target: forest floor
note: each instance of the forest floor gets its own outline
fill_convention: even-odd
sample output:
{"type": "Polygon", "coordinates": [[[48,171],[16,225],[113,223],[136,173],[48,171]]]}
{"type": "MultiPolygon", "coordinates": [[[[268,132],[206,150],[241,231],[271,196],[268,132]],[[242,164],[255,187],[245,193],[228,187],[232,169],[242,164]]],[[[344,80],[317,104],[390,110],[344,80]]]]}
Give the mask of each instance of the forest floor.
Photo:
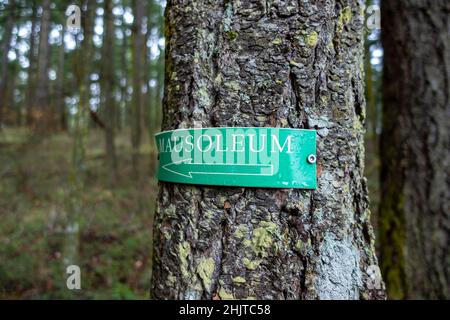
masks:
{"type": "Polygon", "coordinates": [[[67,133],[60,133],[44,138],[33,138],[26,129],[7,128],[0,131],[0,299],[10,298],[33,299],[139,299],[148,298],[151,272],[152,220],[157,189],[152,162],[154,156],[148,143],[142,147],[139,168],[139,178],[132,179],[130,138],[128,134],[120,134],[116,141],[118,157],[118,179],[114,186],[109,186],[104,162],[103,132],[94,130],[90,132],[86,145],[85,187],[81,197],[81,213],[77,219],[79,224],[77,252],[81,275],[81,291],[69,291],[66,286],[67,276],[63,261],[67,203],[69,199],[72,139],[67,133]]]}

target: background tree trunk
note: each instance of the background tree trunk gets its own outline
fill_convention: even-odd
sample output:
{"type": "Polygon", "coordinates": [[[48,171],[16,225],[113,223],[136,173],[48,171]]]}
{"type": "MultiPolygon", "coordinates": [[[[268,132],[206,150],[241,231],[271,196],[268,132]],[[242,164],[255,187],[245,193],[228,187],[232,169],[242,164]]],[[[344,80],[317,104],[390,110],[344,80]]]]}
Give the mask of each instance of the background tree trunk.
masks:
{"type": "Polygon", "coordinates": [[[26,118],[26,122],[27,126],[31,126],[33,122],[33,109],[35,88],[36,66],[35,68],[36,60],[35,50],[37,42],[36,38],[36,28],[38,24],[37,11],[36,1],[32,1],[32,10],[31,27],[29,39],[29,44],[28,59],[29,63],[27,84],[26,89],[25,98],[26,118]]]}
{"type": "Polygon", "coordinates": [[[450,237],[450,179],[449,174],[450,152],[450,26],[449,22],[450,1],[438,1],[398,0],[382,2],[382,38],[384,50],[384,76],[383,127],[381,143],[382,170],[381,174],[382,190],[382,203],[380,209],[380,244],[382,267],[390,298],[450,298],[450,252],[448,244],[450,237]]]}
{"type": "Polygon", "coordinates": [[[40,112],[39,127],[45,130],[49,129],[49,124],[51,124],[53,115],[50,114],[49,97],[49,86],[48,69],[50,58],[50,47],[48,42],[50,25],[50,0],[43,0],[42,5],[42,14],[40,23],[39,38],[38,64],[37,69],[37,76],[35,96],[35,101],[37,108],[40,112]]]}
{"type": "Polygon", "coordinates": [[[8,69],[9,65],[8,56],[11,46],[12,30],[13,30],[15,10],[15,1],[12,1],[8,7],[9,13],[6,19],[2,38],[1,49],[2,55],[1,53],[0,80],[0,129],[3,121],[3,113],[6,107],[8,100],[6,97],[7,93],[8,83],[8,69]]]}
{"type": "Polygon", "coordinates": [[[164,85],[164,52],[161,52],[161,56],[159,57],[158,62],[156,67],[157,71],[157,76],[156,80],[155,93],[156,98],[155,101],[156,104],[155,109],[154,123],[153,125],[155,133],[159,131],[161,127],[162,111],[162,100],[164,85]]]}
{"type": "MultiPolygon", "coordinates": [[[[79,266],[80,232],[80,218],[85,210],[83,198],[83,194],[86,176],[85,169],[86,140],[88,135],[88,128],[89,100],[90,96],[89,85],[90,84],[88,62],[92,57],[92,33],[94,17],[93,16],[94,11],[93,0],[84,0],[82,5],[84,18],[82,21],[83,35],[83,40],[78,51],[72,56],[74,60],[73,62],[76,88],[79,88],[79,103],[77,106],[77,112],[74,117],[72,156],[72,161],[69,173],[69,186],[66,201],[66,213],[64,243],[62,252],[64,267],[75,264],[79,266]]],[[[77,47],[80,39],[76,36],[77,47]]]]}
{"type": "Polygon", "coordinates": [[[154,227],[154,255],[152,297],[163,299],[255,298],[260,299],[373,299],[384,297],[382,288],[376,290],[366,272],[377,265],[369,211],[366,183],[362,175],[364,163],[363,128],[365,105],[363,83],[363,3],[357,0],[337,1],[207,1],[195,5],[179,0],[172,0],[167,2],[166,21],[166,78],[163,130],[193,127],[196,120],[205,127],[242,126],[307,128],[318,130],[318,187],[315,191],[283,189],[220,188],[161,183],[154,227]]]}
{"type": "Polygon", "coordinates": [[[146,28],[146,32],[143,38],[144,42],[143,49],[143,60],[145,73],[143,73],[142,77],[142,81],[146,91],[143,97],[143,103],[142,101],[143,109],[143,116],[144,120],[142,128],[144,128],[146,131],[144,136],[150,138],[150,142],[153,146],[154,142],[152,131],[153,133],[152,122],[153,116],[152,112],[154,108],[152,104],[152,89],[149,84],[152,76],[152,71],[151,59],[150,55],[151,47],[149,49],[148,44],[151,39],[151,31],[154,26],[154,24],[151,18],[150,14],[152,6],[152,2],[148,1],[145,6],[146,18],[145,22],[146,28]]]}
{"type": "Polygon", "coordinates": [[[102,52],[102,72],[101,87],[103,106],[106,122],[105,134],[106,148],[106,162],[111,184],[115,183],[116,179],[117,162],[115,146],[115,133],[116,127],[115,123],[116,117],[116,112],[114,94],[113,90],[114,86],[114,58],[113,53],[114,43],[114,17],[112,13],[113,5],[112,0],[105,0],[104,5],[104,23],[105,27],[102,52]]]}
{"type": "Polygon", "coordinates": [[[143,83],[142,70],[144,63],[143,47],[145,38],[142,32],[143,14],[144,7],[142,1],[134,0],[133,3],[134,14],[133,37],[133,99],[131,111],[132,115],[131,129],[132,131],[131,137],[132,141],[132,163],[134,176],[137,176],[137,172],[139,155],[139,150],[141,142],[142,128],[142,121],[141,117],[142,111],[142,87],[143,83]]]}
{"type": "Polygon", "coordinates": [[[128,101],[129,71],[127,57],[128,48],[127,33],[128,29],[126,25],[125,18],[122,18],[122,31],[124,35],[121,45],[120,57],[121,79],[120,85],[121,87],[121,92],[120,96],[121,96],[120,102],[121,108],[117,118],[118,120],[117,124],[117,128],[120,130],[128,124],[128,101]]]}
{"type": "MultiPolygon", "coordinates": [[[[17,70],[19,69],[19,63],[16,59],[10,67],[11,69],[11,73],[7,80],[8,82],[7,87],[8,87],[6,96],[4,98],[7,102],[8,110],[9,108],[8,117],[5,122],[11,125],[20,125],[20,105],[16,103],[16,96],[15,92],[16,90],[16,86],[18,82],[17,70]]],[[[19,55],[19,51],[17,47],[13,49],[17,58],[19,55]]],[[[15,37],[15,42],[21,41],[17,34],[15,37]]]]}
{"type": "Polygon", "coordinates": [[[64,87],[65,81],[64,71],[65,63],[65,47],[64,38],[66,30],[66,25],[64,21],[62,24],[61,37],[61,41],[60,45],[58,49],[58,53],[57,80],[55,86],[55,90],[56,110],[59,116],[58,119],[60,129],[65,130],[67,129],[67,116],[65,108],[65,85],[64,87]]]}

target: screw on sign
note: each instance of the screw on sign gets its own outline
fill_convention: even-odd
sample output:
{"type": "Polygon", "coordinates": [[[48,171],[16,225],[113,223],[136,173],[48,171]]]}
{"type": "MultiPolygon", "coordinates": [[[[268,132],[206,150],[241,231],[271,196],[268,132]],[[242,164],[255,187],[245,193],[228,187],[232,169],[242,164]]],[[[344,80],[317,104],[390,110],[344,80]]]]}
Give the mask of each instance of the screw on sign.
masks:
{"type": "Polygon", "coordinates": [[[312,164],[316,163],[316,159],[317,160],[315,155],[312,154],[308,156],[308,161],[311,165],[312,164]]]}

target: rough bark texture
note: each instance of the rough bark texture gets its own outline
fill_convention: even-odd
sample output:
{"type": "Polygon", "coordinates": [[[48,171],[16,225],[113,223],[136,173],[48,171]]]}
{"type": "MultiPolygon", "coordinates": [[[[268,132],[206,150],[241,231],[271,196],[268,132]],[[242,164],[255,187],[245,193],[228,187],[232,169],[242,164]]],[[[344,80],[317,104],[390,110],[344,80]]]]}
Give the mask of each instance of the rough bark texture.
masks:
{"type": "Polygon", "coordinates": [[[385,50],[383,132],[381,148],[382,164],[382,204],[380,210],[380,242],[382,269],[387,285],[389,298],[450,298],[450,253],[449,249],[450,229],[450,179],[449,175],[450,151],[450,2],[445,0],[440,1],[399,0],[382,2],[382,39],[385,50]]]}
{"type": "Polygon", "coordinates": [[[168,1],[166,15],[166,81],[163,130],[193,127],[198,120],[204,127],[239,126],[309,128],[318,130],[318,187],[316,191],[202,187],[161,183],[155,221],[154,258],[152,297],[163,299],[255,298],[260,299],[366,299],[383,298],[383,290],[372,290],[366,268],[377,263],[373,247],[373,235],[369,220],[368,200],[365,180],[362,175],[364,158],[363,135],[364,108],[363,73],[363,1],[312,1],[168,1]]]}

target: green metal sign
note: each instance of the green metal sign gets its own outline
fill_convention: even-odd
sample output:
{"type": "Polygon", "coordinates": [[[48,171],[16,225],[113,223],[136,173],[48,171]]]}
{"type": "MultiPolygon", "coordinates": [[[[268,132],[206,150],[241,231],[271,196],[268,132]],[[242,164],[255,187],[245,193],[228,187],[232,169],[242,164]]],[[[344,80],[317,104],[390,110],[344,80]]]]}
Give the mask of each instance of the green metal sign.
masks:
{"type": "Polygon", "coordinates": [[[162,181],[191,184],[206,185],[256,187],[316,189],[316,131],[308,130],[277,128],[235,128],[211,128],[183,129],[163,132],[156,135],[159,157],[158,179],[162,181]]]}

